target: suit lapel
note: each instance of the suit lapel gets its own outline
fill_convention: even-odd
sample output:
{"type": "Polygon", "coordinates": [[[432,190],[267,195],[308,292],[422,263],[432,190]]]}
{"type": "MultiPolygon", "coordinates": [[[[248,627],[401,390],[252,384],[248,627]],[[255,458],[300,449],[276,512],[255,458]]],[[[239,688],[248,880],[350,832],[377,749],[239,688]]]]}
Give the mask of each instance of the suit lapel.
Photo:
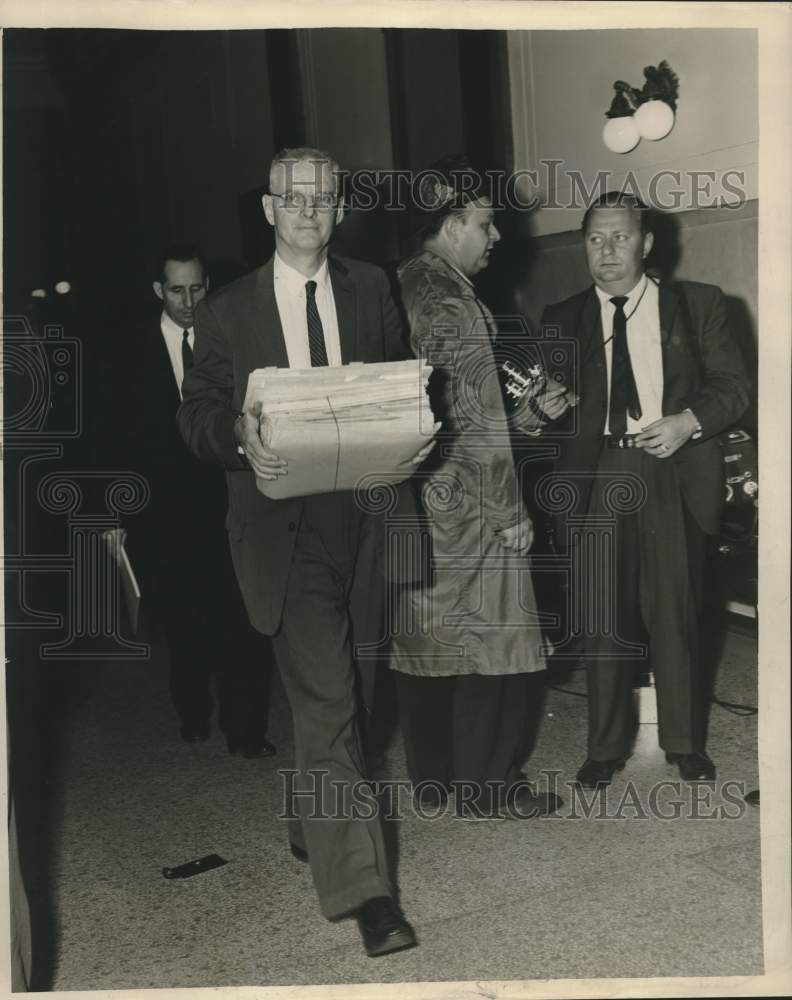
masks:
{"type": "Polygon", "coordinates": [[[674,287],[662,282],[659,287],[659,305],[660,333],[664,356],[670,343],[671,331],[676,320],[679,307],[678,295],[674,287]]]}
{"type": "Polygon", "coordinates": [[[659,289],[659,314],[663,375],[663,414],[668,413],[668,401],[678,395],[678,383],[684,364],[683,351],[679,349],[685,342],[687,331],[680,329],[683,317],[680,310],[679,293],[673,285],[661,283],[659,289]]]}
{"type": "Polygon", "coordinates": [[[175,414],[181,401],[169,353],[161,329],[159,319],[156,323],[152,323],[149,344],[151,364],[146,366],[146,378],[151,380],[157,387],[157,395],[167,409],[168,414],[175,414]]]}
{"type": "Polygon", "coordinates": [[[354,284],[350,279],[346,267],[337,259],[330,257],[328,262],[337,316],[342,360],[345,365],[354,361],[358,355],[357,306],[357,290],[354,284]]]}
{"type": "Polygon", "coordinates": [[[286,344],[274,290],[274,256],[259,271],[256,284],[256,300],[253,316],[254,333],[252,348],[253,362],[250,366],[251,371],[258,367],[267,367],[274,366],[286,369],[289,365],[286,344]]]}
{"type": "Polygon", "coordinates": [[[580,364],[582,372],[594,368],[597,373],[597,387],[603,401],[607,399],[607,373],[600,303],[593,285],[583,300],[578,328],[580,332],[580,364]]]}

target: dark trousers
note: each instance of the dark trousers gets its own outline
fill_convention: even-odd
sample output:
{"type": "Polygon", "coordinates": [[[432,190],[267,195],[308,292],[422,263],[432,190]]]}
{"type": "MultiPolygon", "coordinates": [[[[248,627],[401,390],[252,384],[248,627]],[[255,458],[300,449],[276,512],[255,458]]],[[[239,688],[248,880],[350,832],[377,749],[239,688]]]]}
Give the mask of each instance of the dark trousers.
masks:
{"type": "Polygon", "coordinates": [[[368,535],[374,525],[355,508],[353,498],[339,494],[327,505],[322,498],[307,498],[298,532],[280,628],[273,640],[275,655],[293,715],[295,749],[294,795],[286,800],[300,818],[291,821],[289,834],[293,842],[308,851],[314,882],[323,914],[333,919],[351,911],[373,896],[391,895],[384,842],[378,814],[362,791],[365,767],[357,721],[356,677],[351,636],[367,630],[354,624],[350,603],[359,558],[370,551],[368,535]]]}
{"type": "MultiPolygon", "coordinates": [[[[657,700],[659,741],[665,751],[686,753],[704,750],[705,709],[700,652],[700,627],[703,573],[708,538],[685,508],[673,459],[657,459],[638,449],[603,449],[588,513],[593,516],[613,518],[613,506],[620,508],[615,517],[615,547],[609,557],[607,545],[598,550],[604,554],[584,585],[590,588],[588,607],[613,608],[614,630],[603,628],[587,643],[588,755],[597,761],[626,758],[635,729],[634,682],[637,668],[647,669],[646,657],[629,655],[629,644],[646,644],[649,667],[654,674],[657,700]],[[619,482],[636,486],[637,503],[622,502],[612,487],[619,482]]],[[[595,532],[604,530],[607,520],[596,523],[590,518],[587,526],[595,532]]]]}
{"type": "Polygon", "coordinates": [[[165,635],[170,663],[170,691],[172,700],[182,724],[199,725],[209,720],[213,712],[212,683],[215,677],[219,713],[218,724],[225,733],[236,740],[255,742],[267,734],[273,657],[270,639],[257,632],[249,623],[234,573],[227,542],[222,531],[214,546],[170,547],[141,560],[143,600],[151,600],[165,635]]]}
{"type": "Polygon", "coordinates": [[[409,776],[414,785],[429,780],[449,787],[455,782],[470,784],[481,791],[475,801],[484,808],[491,808],[498,803],[492,800],[518,779],[527,721],[527,678],[525,674],[487,676],[471,674],[449,677],[415,676],[396,672],[402,728],[409,776]]]}

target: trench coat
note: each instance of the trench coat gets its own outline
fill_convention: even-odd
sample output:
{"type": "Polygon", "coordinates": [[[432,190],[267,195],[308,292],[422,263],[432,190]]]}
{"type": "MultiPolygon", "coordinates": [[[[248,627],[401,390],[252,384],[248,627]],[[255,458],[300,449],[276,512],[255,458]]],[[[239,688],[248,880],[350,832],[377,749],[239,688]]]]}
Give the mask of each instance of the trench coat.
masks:
{"type": "Polygon", "coordinates": [[[443,424],[433,452],[409,484],[417,503],[425,553],[418,560],[425,568],[418,580],[398,586],[394,602],[395,628],[392,635],[390,664],[393,669],[416,676],[501,675],[544,670],[541,634],[528,558],[501,546],[497,533],[524,520],[527,516],[516,478],[508,424],[492,345],[496,332],[493,317],[464,276],[439,255],[426,250],[401,265],[398,272],[402,303],[414,354],[434,366],[428,389],[434,417],[443,424]]]}

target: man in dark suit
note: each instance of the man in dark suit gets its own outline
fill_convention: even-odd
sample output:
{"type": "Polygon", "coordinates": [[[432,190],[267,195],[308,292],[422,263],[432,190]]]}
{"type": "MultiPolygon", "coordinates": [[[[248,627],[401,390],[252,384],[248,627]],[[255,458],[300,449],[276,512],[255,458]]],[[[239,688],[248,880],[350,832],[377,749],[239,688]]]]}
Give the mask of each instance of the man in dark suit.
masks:
{"type": "Polygon", "coordinates": [[[205,741],[210,734],[212,674],[216,673],[220,728],[224,731],[230,753],[253,757],[271,756],[276,750],[267,739],[271,653],[268,642],[248,625],[233,569],[224,529],[226,494],[221,470],[197,460],[184,445],[175,422],[184,374],[192,364],[194,309],[207,293],[208,281],[202,255],[191,245],[175,245],[165,249],[158,260],[153,287],[163,311],[123,342],[129,347],[116,365],[114,412],[120,413],[123,433],[117,455],[126,467],[142,473],[149,484],[150,498],[144,510],[129,521],[127,546],[133,567],[140,577],[144,600],[150,601],[165,633],[170,661],[170,691],[180,719],[181,738],[188,742],[205,741]]]}
{"type": "Polygon", "coordinates": [[[716,435],[740,418],[748,402],[746,374],[728,322],[723,294],[718,287],[690,282],[657,284],[645,274],[644,263],[653,243],[645,208],[632,194],[606,193],[587,211],[582,228],[593,287],[545,310],[542,323],[577,341],[578,371],[564,371],[563,378],[579,395],[572,429],[560,438],[557,478],[568,482],[576,503],[568,515],[588,515],[584,530],[591,534],[615,516],[615,554],[609,567],[599,561],[582,580],[577,607],[615,613],[614,629],[599,627],[588,640],[588,757],[576,776],[583,787],[604,787],[627,757],[634,728],[633,685],[635,666],[647,645],[656,687],[660,744],[685,781],[715,780],[715,766],[704,751],[706,713],[700,665],[699,642],[703,573],[708,538],[717,533],[724,492],[722,457],[716,435]]]}
{"type": "Polygon", "coordinates": [[[372,623],[360,620],[349,600],[357,580],[371,576],[379,524],[373,515],[363,511],[350,491],[272,501],[258,491],[255,480],[288,475],[287,464],[263,445],[258,428],[259,407],[243,412],[249,373],[268,366],[299,368],[390,360],[403,356],[402,330],[384,272],[370,265],[328,255],[328,242],[344,211],[337,190],[337,163],[324,151],[302,148],[280,152],[272,163],[263,212],[275,231],[276,252],[270,262],[209,298],[196,312],[196,362],[186,379],[178,423],[185,438],[197,456],[219,462],[226,468],[229,497],[228,529],[238,578],[252,624],[273,639],[276,657],[293,715],[297,772],[292,795],[286,798],[292,853],[310,862],[322,912],[327,918],[356,915],[367,954],[374,956],[416,944],[414,935],[393,899],[379,817],[375,810],[357,815],[349,807],[349,792],[363,787],[364,765],[356,718],[353,644],[372,623]]]}

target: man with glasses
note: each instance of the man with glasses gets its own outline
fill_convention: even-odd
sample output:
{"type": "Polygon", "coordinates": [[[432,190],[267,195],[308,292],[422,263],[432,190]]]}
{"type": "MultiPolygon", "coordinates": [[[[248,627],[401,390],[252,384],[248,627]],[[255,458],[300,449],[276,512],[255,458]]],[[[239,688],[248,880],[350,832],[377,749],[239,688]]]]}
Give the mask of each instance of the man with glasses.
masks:
{"type": "Polygon", "coordinates": [[[263,212],[275,231],[276,254],[265,265],[202,302],[196,313],[195,365],[186,377],[178,424],[195,454],[226,466],[229,497],[228,527],[237,575],[251,621],[262,632],[272,636],[276,657],[293,714],[297,773],[290,801],[296,814],[290,822],[291,849],[296,858],[309,861],[323,914],[330,919],[355,914],[368,956],[380,955],[416,944],[414,935],[393,899],[380,823],[375,809],[353,811],[339,799],[354,786],[362,787],[364,765],[356,719],[353,647],[370,623],[361,622],[351,595],[371,576],[375,561],[377,522],[357,505],[351,491],[271,501],[256,489],[255,476],[270,480],[289,473],[286,463],[264,445],[258,433],[258,411],[242,412],[249,372],[269,366],[299,368],[392,360],[405,356],[401,327],[385,274],[372,265],[328,255],[328,243],[344,212],[337,185],[338,166],[329,154],[312,148],[284,149],[272,162],[263,212]]]}

